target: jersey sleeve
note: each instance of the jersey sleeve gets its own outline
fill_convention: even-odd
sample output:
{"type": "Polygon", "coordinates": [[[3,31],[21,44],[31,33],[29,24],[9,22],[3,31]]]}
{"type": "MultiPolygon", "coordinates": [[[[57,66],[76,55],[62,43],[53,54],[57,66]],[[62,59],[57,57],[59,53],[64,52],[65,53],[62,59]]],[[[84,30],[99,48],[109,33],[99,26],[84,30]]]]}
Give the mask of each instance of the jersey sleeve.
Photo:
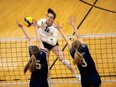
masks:
{"type": "Polygon", "coordinates": [[[42,20],[41,18],[38,22],[37,20],[37,24],[41,26],[42,22],[42,20]]]}
{"type": "Polygon", "coordinates": [[[87,44],[81,44],[81,45],[82,48],[80,48],[86,52],[90,51],[89,50],[87,44]]]}
{"type": "Polygon", "coordinates": [[[70,54],[73,59],[74,57],[75,52],[71,47],[70,49],[70,54]]]}
{"type": "Polygon", "coordinates": [[[37,24],[41,26],[41,20],[40,20],[36,22],[38,23],[37,24]]]}
{"type": "Polygon", "coordinates": [[[40,49],[40,57],[42,57],[46,58],[46,51],[44,49],[40,49]]]}

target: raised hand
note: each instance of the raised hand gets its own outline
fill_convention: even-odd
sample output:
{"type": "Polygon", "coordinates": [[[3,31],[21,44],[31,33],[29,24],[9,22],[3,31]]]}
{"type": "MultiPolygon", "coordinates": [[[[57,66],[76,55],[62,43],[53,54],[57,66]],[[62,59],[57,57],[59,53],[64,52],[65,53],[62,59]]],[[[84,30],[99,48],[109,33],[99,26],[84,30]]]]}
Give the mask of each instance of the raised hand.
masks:
{"type": "Polygon", "coordinates": [[[62,29],[63,25],[64,24],[60,25],[59,25],[58,21],[57,23],[54,23],[54,27],[58,29],[58,30],[61,29],[62,29]]]}
{"type": "Polygon", "coordinates": [[[21,21],[17,21],[17,25],[21,28],[24,26],[19,22],[21,21]]]}
{"type": "Polygon", "coordinates": [[[33,19],[33,24],[36,28],[38,25],[36,19],[33,19]]]}
{"type": "Polygon", "coordinates": [[[72,25],[75,25],[75,19],[74,18],[70,16],[71,17],[68,17],[70,22],[68,22],[72,25]]]}

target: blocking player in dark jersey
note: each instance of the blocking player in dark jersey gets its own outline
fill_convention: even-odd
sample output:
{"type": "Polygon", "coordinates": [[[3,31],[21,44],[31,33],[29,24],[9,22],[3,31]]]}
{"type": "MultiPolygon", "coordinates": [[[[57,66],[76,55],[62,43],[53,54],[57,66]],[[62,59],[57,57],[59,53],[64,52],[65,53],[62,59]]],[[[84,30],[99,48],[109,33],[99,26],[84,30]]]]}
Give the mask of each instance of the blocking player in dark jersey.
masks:
{"type": "Polygon", "coordinates": [[[70,41],[69,39],[64,33],[62,30],[62,26],[60,26],[57,22],[56,26],[59,31],[65,40],[67,41],[69,49],[70,49],[70,53],[73,59],[73,63],[76,64],[80,72],[81,76],[81,83],[82,87],[100,87],[101,81],[100,77],[97,70],[96,71],[96,67],[91,55],[89,51],[89,49],[87,45],[82,39],[80,36],[76,26],[75,25],[75,21],[73,17],[69,17],[70,23],[72,26],[76,34],[78,40],[74,41],[72,44],[72,46],[70,41]]]}
{"type": "Polygon", "coordinates": [[[38,29],[36,20],[33,19],[33,24],[35,29],[37,41],[38,41],[38,46],[33,45],[33,42],[32,42],[30,34],[26,31],[25,27],[19,22],[17,22],[19,27],[21,28],[27,38],[29,42],[29,50],[30,58],[24,69],[24,73],[26,73],[28,69],[29,69],[31,73],[30,86],[31,87],[49,87],[48,84],[47,78],[48,70],[48,66],[46,56],[46,51],[40,38],[40,34],[39,34],[37,29],[38,29]]]}

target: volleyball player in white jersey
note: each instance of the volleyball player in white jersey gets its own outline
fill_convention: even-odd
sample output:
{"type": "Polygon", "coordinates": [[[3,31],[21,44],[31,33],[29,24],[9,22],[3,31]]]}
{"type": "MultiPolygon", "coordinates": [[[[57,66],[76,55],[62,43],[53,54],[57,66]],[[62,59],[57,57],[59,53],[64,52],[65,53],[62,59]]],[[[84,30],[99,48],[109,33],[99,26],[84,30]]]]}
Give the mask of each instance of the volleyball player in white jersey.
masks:
{"type": "MultiPolygon", "coordinates": [[[[43,41],[44,47],[45,47],[47,51],[48,65],[49,63],[49,56],[51,49],[53,53],[56,53],[54,54],[58,57],[59,61],[61,61],[63,65],[64,65],[77,77],[78,76],[77,73],[72,66],[69,61],[64,58],[63,52],[60,47],[58,43],[58,40],[57,39],[53,39],[45,38],[47,39],[42,39],[43,41]]],[[[37,22],[38,26],[38,30],[41,36],[46,37],[53,36],[57,36],[58,31],[55,27],[54,21],[56,17],[56,16],[55,12],[51,9],[49,8],[47,13],[47,17],[45,19],[41,19],[37,22]]]]}

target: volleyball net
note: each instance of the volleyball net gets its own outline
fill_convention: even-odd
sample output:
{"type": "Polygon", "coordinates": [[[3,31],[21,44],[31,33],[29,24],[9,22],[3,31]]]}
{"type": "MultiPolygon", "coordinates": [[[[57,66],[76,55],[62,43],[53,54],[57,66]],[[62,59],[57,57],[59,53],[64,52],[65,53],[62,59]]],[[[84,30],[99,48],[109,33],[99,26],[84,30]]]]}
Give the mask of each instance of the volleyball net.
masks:
{"type": "MultiPolygon", "coordinates": [[[[29,82],[30,78],[30,72],[27,72],[24,76],[24,71],[23,73],[24,67],[29,59],[28,46],[28,42],[26,38],[0,38],[0,85],[15,84],[24,84],[29,82]]],[[[84,35],[80,35],[88,46],[90,50],[90,52],[96,65],[96,67],[101,77],[102,81],[116,81],[116,33],[113,33],[109,34],[98,34],[84,35]]],[[[53,79],[53,82],[56,83],[71,83],[78,82],[78,81],[70,71],[64,66],[62,64],[57,58],[55,54],[51,52],[50,55],[49,61],[51,66],[50,65],[51,73],[51,79],[53,79]]],[[[52,38],[58,38],[60,47],[63,50],[64,56],[73,66],[78,73],[79,73],[77,66],[73,65],[71,55],[70,57],[69,50],[65,41],[61,36],[57,36],[59,37],[49,37],[52,38]]],[[[77,39],[75,36],[67,36],[71,39],[71,43],[72,42],[77,39]]],[[[33,39],[34,43],[36,46],[37,42],[34,36],[33,39]]]]}

